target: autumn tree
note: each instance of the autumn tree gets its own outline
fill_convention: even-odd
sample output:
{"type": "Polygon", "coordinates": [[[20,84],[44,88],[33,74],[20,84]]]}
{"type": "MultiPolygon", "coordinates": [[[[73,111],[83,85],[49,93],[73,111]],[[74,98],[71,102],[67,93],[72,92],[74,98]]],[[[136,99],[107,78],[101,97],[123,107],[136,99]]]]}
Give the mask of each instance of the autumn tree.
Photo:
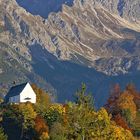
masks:
{"type": "Polygon", "coordinates": [[[85,140],[89,139],[94,140],[94,139],[103,140],[113,139],[124,140],[131,140],[134,138],[133,137],[130,131],[124,130],[123,128],[119,127],[113,122],[112,123],[111,118],[108,114],[107,111],[103,108],[102,107],[99,111],[95,111],[94,107],[91,104],[91,98],[88,98],[88,94],[85,94],[85,87],[84,89],[83,86],[78,95],[75,103],[70,102],[65,105],[65,112],[66,116],[65,117],[66,121],[59,123],[61,122],[56,122],[54,123],[50,133],[50,138],[56,140],[61,140],[59,139],[68,140],[66,139],[73,140],[85,140]],[[58,128],[62,131],[56,131],[58,128]],[[57,132],[56,134],[55,131],[57,132]]]}
{"type": "Polygon", "coordinates": [[[32,104],[30,103],[22,103],[18,105],[7,105],[4,110],[3,117],[6,118],[11,119],[15,125],[18,125],[21,130],[20,139],[22,139],[26,133],[27,132],[33,128],[34,126],[34,120],[36,117],[36,112],[35,112],[32,104]]]}
{"type": "Polygon", "coordinates": [[[21,138],[19,139],[22,139],[24,135],[25,135],[27,131],[34,127],[34,119],[35,119],[37,114],[36,113],[34,110],[33,105],[30,103],[21,103],[23,104],[19,104],[17,107],[18,111],[18,113],[16,117],[18,118],[16,118],[19,123],[19,124],[21,127],[21,138]]]}
{"type": "Polygon", "coordinates": [[[59,104],[53,104],[51,105],[50,105],[48,109],[45,113],[44,118],[49,126],[50,127],[56,122],[61,122],[61,121],[63,118],[63,114],[65,111],[65,107],[64,109],[63,105],[59,104]]]}
{"type": "Polygon", "coordinates": [[[32,84],[32,87],[36,94],[37,103],[36,104],[36,109],[38,113],[42,114],[46,111],[48,106],[50,105],[51,101],[51,99],[49,95],[47,94],[49,93],[47,93],[43,90],[40,88],[39,88],[34,84],[32,84]]]}
{"type": "Polygon", "coordinates": [[[129,119],[134,120],[136,117],[136,109],[137,111],[136,107],[136,103],[135,105],[133,98],[134,100],[134,96],[131,94],[130,94],[127,90],[123,92],[120,96],[118,100],[118,106],[122,113],[128,113],[126,112],[130,111],[130,114],[131,118],[129,119]]]}
{"type": "Polygon", "coordinates": [[[121,140],[132,140],[134,139],[132,133],[130,131],[126,130],[121,127],[116,125],[116,122],[115,124],[112,120],[111,122],[111,118],[108,114],[107,111],[103,108],[102,108],[97,112],[95,113],[97,113],[96,116],[95,123],[94,127],[95,125],[94,131],[93,131],[95,135],[92,137],[95,139],[99,139],[103,140],[101,139],[106,140],[111,139],[116,140],[114,139],[121,140]]]}
{"type": "Polygon", "coordinates": [[[137,109],[140,109],[140,95],[136,89],[134,85],[135,84],[130,83],[132,84],[128,84],[126,87],[126,91],[130,94],[133,95],[134,99],[133,99],[135,104],[136,104],[137,109]]]}
{"type": "Polygon", "coordinates": [[[108,113],[112,114],[113,117],[112,117],[115,122],[119,125],[126,129],[131,130],[134,128],[134,121],[136,117],[137,110],[139,105],[138,104],[140,100],[138,92],[136,90],[134,85],[132,84],[128,84],[123,92],[120,91],[120,87],[117,85],[114,87],[108,100],[106,105],[105,106],[108,112],[108,113]]]}
{"type": "Polygon", "coordinates": [[[115,84],[111,90],[110,96],[107,101],[107,105],[106,103],[105,107],[109,113],[111,113],[113,115],[117,115],[119,112],[120,111],[117,105],[117,102],[121,94],[121,92],[119,84],[115,84]]]}
{"type": "Polygon", "coordinates": [[[7,138],[8,138],[6,134],[4,134],[4,131],[2,127],[0,127],[0,140],[7,140],[7,138]]]}
{"type": "Polygon", "coordinates": [[[70,102],[65,105],[64,109],[64,113],[63,118],[61,122],[61,126],[59,122],[54,123],[54,124],[51,130],[51,138],[55,136],[55,140],[56,138],[59,139],[84,139],[86,138],[88,134],[88,130],[90,129],[90,125],[92,118],[93,113],[94,115],[93,109],[94,111],[93,101],[91,96],[87,94],[86,93],[86,88],[84,84],[83,84],[81,89],[76,93],[76,96],[75,103],[70,102]],[[54,127],[58,127],[58,126],[62,128],[59,128],[63,130],[63,133],[59,133],[59,131],[57,131],[57,134],[54,134],[52,131],[57,128],[54,127]]]}
{"type": "Polygon", "coordinates": [[[52,126],[50,132],[50,139],[53,140],[67,140],[67,136],[65,130],[66,132],[66,127],[62,124],[64,123],[59,122],[55,122],[52,126]]]}
{"type": "Polygon", "coordinates": [[[126,86],[126,91],[127,91],[131,94],[133,95],[137,94],[136,88],[135,88],[134,84],[131,83],[126,86]]]}
{"type": "Polygon", "coordinates": [[[116,114],[118,115],[115,115],[113,119],[116,123],[119,127],[120,126],[125,129],[128,130],[132,131],[132,129],[128,126],[127,121],[123,118],[121,114],[116,114]]]}
{"type": "Polygon", "coordinates": [[[41,116],[37,116],[35,119],[35,124],[34,128],[36,132],[36,135],[34,139],[39,140],[37,139],[44,140],[42,139],[46,140],[49,139],[49,133],[48,135],[49,131],[48,133],[49,129],[45,121],[41,116]]]}
{"type": "Polygon", "coordinates": [[[34,119],[35,119],[37,114],[36,113],[34,110],[34,109],[31,103],[27,103],[23,104],[19,104],[18,109],[19,107],[19,113],[22,115],[20,116],[22,121],[22,125],[24,129],[27,129],[34,126],[35,122],[34,124],[34,119]]]}
{"type": "Polygon", "coordinates": [[[133,140],[133,136],[131,132],[126,130],[121,127],[118,127],[115,123],[111,121],[111,117],[108,115],[107,111],[103,108],[96,112],[97,111],[92,110],[92,111],[87,110],[87,108],[83,108],[71,103],[70,103],[66,110],[67,118],[67,122],[65,123],[57,123],[57,122],[53,124],[50,134],[50,138],[53,140],[66,140],[68,139],[73,140],[71,139],[80,140],[94,139],[103,140],[113,139],[124,140],[133,140]]]}

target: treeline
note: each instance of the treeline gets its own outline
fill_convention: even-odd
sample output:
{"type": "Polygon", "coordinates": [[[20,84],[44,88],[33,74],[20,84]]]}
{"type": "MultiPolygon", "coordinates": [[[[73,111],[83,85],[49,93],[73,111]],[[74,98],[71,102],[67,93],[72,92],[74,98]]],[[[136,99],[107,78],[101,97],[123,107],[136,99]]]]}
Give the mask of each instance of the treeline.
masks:
{"type": "Polygon", "coordinates": [[[116,123],[118,125],[124,128],[125,129],[129,130],[136,136],[140,136],[140,93],[136,90],[134,85],[133,84],[129,84],[127,85],[125,90],[123,91],[121,91],[120,87],[117,83],[112,90],[109,98],[105,107],[108,113],[112,115],[112,121],[113,119],[116,123]]]}
{"type": "Polygon", "coordinates": [[[133,85],[128,85],[124,91],[121,91],[119,85],[115,85],[105,106],[99,110],[94,109],[94,101],[91,95],[86,93],[86,86],[83,84],[80,90],[76,94],[74,102],[68,102],[62,105],[63,104],[52,103],[50,98],[48,94],[41,89],[34,85],[32,86],[37,95],[37,104],[25,103],[17,104],[11,104],[7,105],[1,104],[0,109],[0,121],[1,126],[0,131],[0,140],[61,140],[132,140],[136,138],[133,136],[139,135],[140,131],[139,128],[140,122],[140,111],[139,113],[140,105],[140,95],[135,89],[133,85]]]}

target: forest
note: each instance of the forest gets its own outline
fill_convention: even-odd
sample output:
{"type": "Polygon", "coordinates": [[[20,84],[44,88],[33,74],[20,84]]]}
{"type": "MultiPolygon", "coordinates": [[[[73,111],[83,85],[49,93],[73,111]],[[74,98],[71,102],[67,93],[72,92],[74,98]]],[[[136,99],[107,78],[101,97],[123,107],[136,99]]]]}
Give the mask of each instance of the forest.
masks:
{"type": "Polygon", "coordinates": [[[32,87],[36,93],[37,99],[37,104],[31,104],[30,102],[17,104],[5,104],[1,98],[0,103],[0,140],[134,140],[138,140],[140,136],[140,95],[133,84],[128,84],[124,90],[121,90],[119,84],[114,85],[110,92],[110,96],[107,101],[105,105],[101,108],[97,110],[94,106],[95,101],[91,94],[86,92],[86,85],[82,84],[81,88],[75,93],[75,100],[70,102],[66,102],[65,104],[55,103],[51,101],[51,98],[48,93],[47,93],[40,88],[33,84],[32,87]]]}

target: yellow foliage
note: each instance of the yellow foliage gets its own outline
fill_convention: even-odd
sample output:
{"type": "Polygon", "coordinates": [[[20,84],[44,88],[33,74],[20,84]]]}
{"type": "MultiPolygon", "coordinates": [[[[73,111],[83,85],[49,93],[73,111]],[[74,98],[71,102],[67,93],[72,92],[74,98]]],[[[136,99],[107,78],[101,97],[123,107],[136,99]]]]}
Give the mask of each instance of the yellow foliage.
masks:
{"type": "Polygon", "coordinates": [[[27,103],[25,104],[19,104],[19,110],[25,115],[27,115],[25,116],[29,119],[34,119],[36,116],[37,115],[33,108],[32,104],[31,103],[27,103]]]}
{"type": "Polygon", "coordinates": [[[110,136],[112,138],[109,140],[134,140],[134,138],[131,132],[122,128],[123,127],[119,127],[114,125],[113,125],[112,124],[111,129],[112,132],[110,136]]]}
{"type": "Polygon", "coordinates": [[[109,117],[107,112],[106,109],[102,108],[98,111],[98,120],[106,120],[108,123],[110,121],[110,117],[109,117]]]}
{"type": "Polygon", "coordinates": [[[127,91],[126,91],[120,95],[118,102],[118,106],[121,110],[128,109],[130,110],[132,117],[132,119],[135,119],[136,117],[136,105],[133,100],[134,98],[134,96],[127,91]]]}
{"type": "Polygon", "coordinates": [[[40,140],[48,140],[49,138],[48,132],[43,132],[41,136],[40,135],[40,140]]]}
{"type": "Polygon", "coordinates": [[[60,114],[64,114],[65,112],[65,106],[64,108],[62,104],[52,104],[51,106],[50,104],[50,109],[53,110],[57,110],[60,114]]]}
{"type": "Polygon", "coordinates": [[[107,111],[103,108],[102,108],[97,112],[96,113],[95,117],[94,115],[95,123],[96,127],[92,130],[91,134],[92,140],[132,140],[134,139],[132,133],[130,131],[126,130],[121,127],[118,127],[112,120],[111,122],[111,118],[108,114],[107,111]]]}
{"type": "Polygon", "coordinates": [[[23,124],[24,129],[26,129],[30,126],[33,127],[34,125],[34,119],[36,118],[37,114],[34,110],[34,109],[31,103],[28,103],[24,104],[19,104],[19,107],[18,105],[20,113],[22,114],[22,118],[23,124]]]}
{"type": "Polygon", "coordinates": [[[42,89],[37,87],[37,86],[33,84],[32,87],[36,94],[37,100],[36,107],[37,105],[40,109],[44,109],[45,108],[50,104],[51,100],[49,95],[44,91],[42,89]]]}

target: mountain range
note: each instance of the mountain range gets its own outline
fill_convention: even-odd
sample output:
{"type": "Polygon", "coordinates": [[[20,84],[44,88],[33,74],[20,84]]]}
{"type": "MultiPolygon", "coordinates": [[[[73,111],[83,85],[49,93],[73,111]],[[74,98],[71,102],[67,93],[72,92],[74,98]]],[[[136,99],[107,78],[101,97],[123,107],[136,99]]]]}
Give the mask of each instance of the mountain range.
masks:
{"type": "Polygon", "coordinates": [[[139,88],[140,81],[139,77],[140,73],[140,28],[139,24],[140,18],[140,1],[136,0],[77,0],[73,1],[69,0],[65,1],[65,0],[60,1],[28,0],[23,1],[19,0],[15,1],[16,0],[0,0],[0,58],[0,77],[1,87],[5,87],[5,85],[11,86],[12,82],[16,81],[17,83],[29,80],[50,91],[56,95],[59,102],[62,102],[73,99],[73,94],[82,82],[86,83],[89,91],[92,91],[96,101],[96,105],[100,106],[104,104],[108,97],[110,88],[113,84],[118,83],[123,87],[128,83],[132,82],[136,84],[137,88],[139,88]]]}

